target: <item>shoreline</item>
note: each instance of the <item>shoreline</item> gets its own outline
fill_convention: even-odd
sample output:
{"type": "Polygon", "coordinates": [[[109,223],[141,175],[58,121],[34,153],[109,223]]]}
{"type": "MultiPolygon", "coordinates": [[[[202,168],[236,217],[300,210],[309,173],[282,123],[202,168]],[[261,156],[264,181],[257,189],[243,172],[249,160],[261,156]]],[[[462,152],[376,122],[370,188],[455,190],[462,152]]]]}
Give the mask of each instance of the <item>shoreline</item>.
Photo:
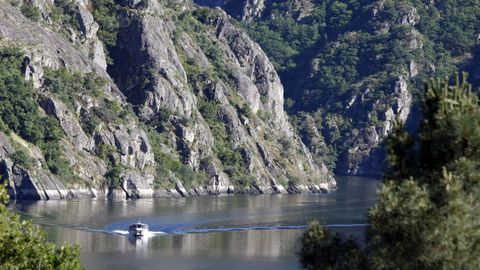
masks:
{"type": "Polygon", "coordinates": [[[187,189],[182,186],[177,186],[173,188],[149,189],[142,189],[114,188],[100,190],[93,188],[65,189],[40,189],[18,190],[8,187],[11,201],[71,200],[84,199],[94,199],[115,200],[122,199],[133,200],[157,198],[179,198],[196,197],[219,196],[224,196],[245,195],[250,196],[284,194],[320,194],[333,192],[337,189],[337,185],[335,181],[332,183],[326,183],[311,185],[290,186],[285,189],[282,185],[274,186],[251,187],[239,189],[232,186],[214,189],[210,186],[198,187],[187,189]]]}

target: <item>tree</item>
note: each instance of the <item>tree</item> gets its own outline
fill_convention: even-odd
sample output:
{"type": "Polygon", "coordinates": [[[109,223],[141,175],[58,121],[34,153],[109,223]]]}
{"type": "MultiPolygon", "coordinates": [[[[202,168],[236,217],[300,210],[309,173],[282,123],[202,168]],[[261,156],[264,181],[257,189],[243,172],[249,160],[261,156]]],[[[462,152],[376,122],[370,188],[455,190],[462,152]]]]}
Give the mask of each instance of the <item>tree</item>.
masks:
{"type": "Polygon", "coordinates": [[[328,231],[322,228],[318,222],[312,222],[301,240],[301,245],[300,260],[303,267],[310,270],[319,269],[338,269],[347,270],[364,269],[366,263],[364,254],[362,253],[353,239],[349,239],[348,241],[344,241],[337,235],[333,237],[330,236],[328,231]]]}
{"type": "MultiPolygon", "coordinates": [[[[457,78],[455,85],[449,85],[448,79],[432,81],[426,88],[423,104],[423,119],[419,132],[415,135],[408,134],[401,124],[397,124],[394,131],[388,140],[390,170],[385,174],[376,205],[369,210],[368,219],[370,226],[367,233],[366,250],[351,245],[348,252],[365,256],[367,263],[361,260],[355,261],[354,267],[361,269],[477,269],[480,265],[480,218],[478,218],[480,186],[480,100],[464,76],[462,82],[457,78]]],[[[338,266],[345,260],[345,251],[348,241],[332,238],[327,231],[312,224],[304,236],[302,242],[301,262],[306,269],[345,269],[338,266]],[[317,247],[314,251],[316,255],[308,257],[312,252],[311,246],[317,247]],[[321,259],[323,265],[316,267],[321,259]],[[317,235],[312,241],[312,234],[317,235]],[[329,260],[324,260],[327,253],[329,260]]]]}
{"type": "Polygon", "coordinates": [[[328,14],[329,17],[328,22],[328,27],[332,35],[333,34],[338,33],[339,29],[341,29],[347,26],[351,19],[352,15],[352,11],[347,8],[349,8],[348,4],[338,1],[334,1],[330,6],[328,14]]]}
{"type": "Polygon", "coordinates": [[[57,248],[54,244],[46,242],[44,232],[34,225],[29,221],[21,220],[20,216],[8,210],[6,204],[8,201],[8,195],[5,186],[0,186],[0,269],[34,269],[51,270],[49,269],[70,270],[83,269],[80,264],[79,255],[79,247],[67,245],[57,248]]]}
{"type": "Polygon", "coordinates": [[[39,8],[34,5],[33,3],[27,3],[22,3],[20,9],[23,15],[35,22],[38,22],[41,18],[41,14],[39,8]]]}

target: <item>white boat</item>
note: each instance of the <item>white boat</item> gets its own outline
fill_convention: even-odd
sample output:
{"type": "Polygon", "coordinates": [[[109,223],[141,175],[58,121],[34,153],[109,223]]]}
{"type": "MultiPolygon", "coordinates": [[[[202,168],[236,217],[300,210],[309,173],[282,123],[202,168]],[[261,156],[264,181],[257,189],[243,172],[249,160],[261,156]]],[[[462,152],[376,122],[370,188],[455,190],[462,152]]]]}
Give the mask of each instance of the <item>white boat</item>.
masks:
{"type": "Polygon", "coordinates": [[[128,230],[130,235],[133,236],[143,236],[147,234],[149,230],[149,226],[147,224],[140,222],[140,219],[139,221],[130,225],[129,226],[128,230]]]}

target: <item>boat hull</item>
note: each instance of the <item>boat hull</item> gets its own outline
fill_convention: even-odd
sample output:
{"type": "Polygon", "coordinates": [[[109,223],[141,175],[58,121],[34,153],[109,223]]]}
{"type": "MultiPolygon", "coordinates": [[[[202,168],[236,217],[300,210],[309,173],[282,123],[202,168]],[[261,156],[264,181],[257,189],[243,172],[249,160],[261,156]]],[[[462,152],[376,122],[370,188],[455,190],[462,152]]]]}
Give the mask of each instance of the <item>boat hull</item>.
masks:
{"type": "Polygon", "coordinates": [[[146,231],[144,230],[129,230],[129,234],[133,236],[144,236],[146,233],[146,231]]]}
{"type": "Polygon", "coordinates": [[[136,237],[145,236],[149,229],[149,226],[146,224],[138,222],[139,223],[131,224],[129,227],[129,234],[136,237]]]}

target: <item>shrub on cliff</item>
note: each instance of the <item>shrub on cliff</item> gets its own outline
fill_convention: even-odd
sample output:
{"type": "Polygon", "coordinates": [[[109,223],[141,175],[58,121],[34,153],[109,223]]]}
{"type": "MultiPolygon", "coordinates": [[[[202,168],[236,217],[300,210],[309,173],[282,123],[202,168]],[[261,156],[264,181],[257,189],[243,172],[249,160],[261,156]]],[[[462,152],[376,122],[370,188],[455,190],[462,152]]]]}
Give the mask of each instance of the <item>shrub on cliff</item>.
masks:
{"type": "MultiPolygon", "coordinates": [[[[25,64],[23,55],[17,48],[5,48],[0,51],[0,131],[7,133],[13,132],[25,140],[39,147],[42,151],[46,160],[48,169],[66,183],[74,179],[72,169],[63,152],[63,148],[60,142],[64,134],[57,119],[52,116],[44,115],[39,108],[32,85],[26,81],[22,73],[22,68],[25,64]]],[[[17,156],[14,160],[20,161],[17,156]]]]}
{"type": "Polygon", "coordinates": [[[348,269],[356,268],[361,269],[478,269],[480,262],[480,220],[477,215],[480,208],[480,135],[480,107],[477,93],[473,93],[471,85],[467,84],[465,79],[460,83],[458,79],[455,85],[449,85],[448,80],[437,80],[427,86],[423,104],[423,119],[418,135],[409,135],[401,125],[397,126],[388,141],[390,170],[386,175],[378,195],[378,203],[369,211],[368,218],[370,226],[367,233],[366,249],[361,249],[354,244],[330,236],[327,231],[313,224],[304,235],[302,240],[301,263],[306,269],[345,269],[345,251],[364,259],[353,260],[350,256],[348,269]]]}
{"type": "Polygon", "coordinates": [[[20,6],[20,9],[23,15],[35,22],[38,22],[40,19],[41,18],[41,14],[39,8],[35,6],[35,5],[31,3],[25,2],[20,6]]]}
{"type": "Polygon", "coordinates": [[[8,201],[8,194],[3,184],[0,188],[0,269],[34,269],[51,270],[55,269],[62,270],[72,270],[83,269],[80,264],[79,257],[79,247],[67,245],[57,248],[54,244],[46,242],[44,232],[34,225],[29,221],[21,220],[20,216],[8,210],[6,204],[8,201]]]}

